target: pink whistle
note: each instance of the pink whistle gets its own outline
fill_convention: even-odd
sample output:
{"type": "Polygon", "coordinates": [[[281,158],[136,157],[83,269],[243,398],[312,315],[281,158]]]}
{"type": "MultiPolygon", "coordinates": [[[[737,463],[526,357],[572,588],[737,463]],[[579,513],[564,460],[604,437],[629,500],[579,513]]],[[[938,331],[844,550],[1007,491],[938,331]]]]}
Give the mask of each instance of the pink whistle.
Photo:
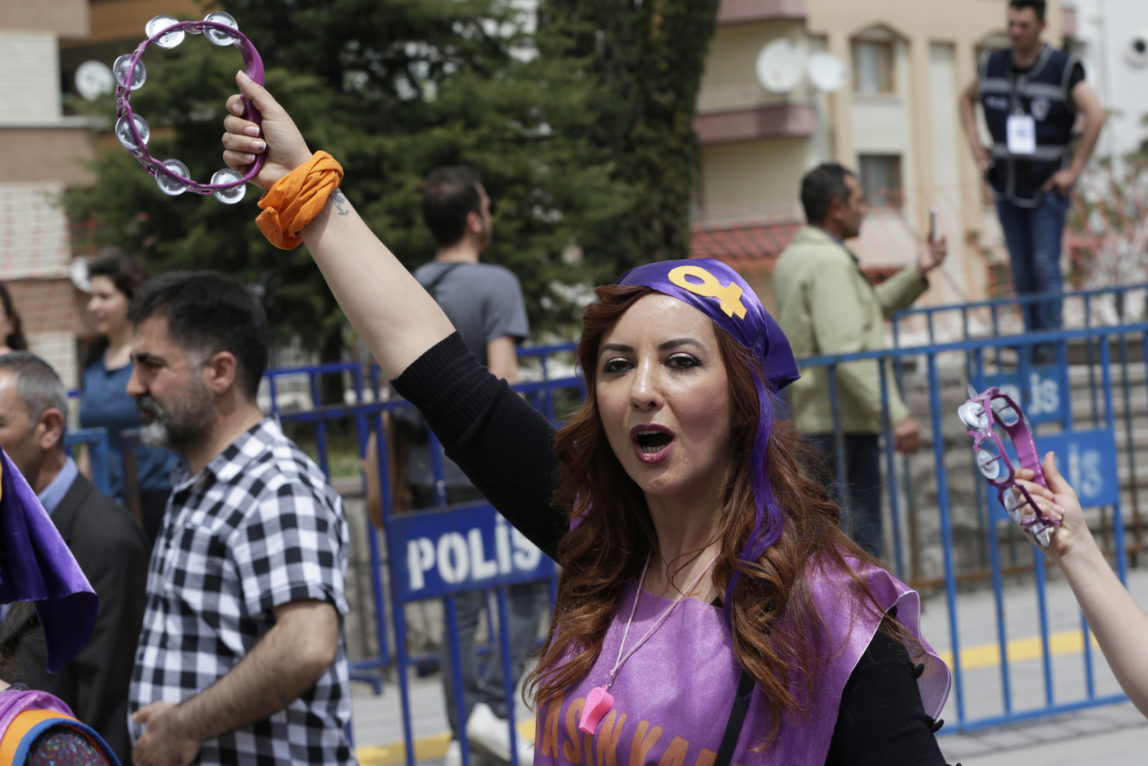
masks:
{"type": "Polygon", "coordinates": [[[579,725],[581,731],[593,735],[602,717],[612,709],[614,704],[614,698],[604,686],[594,688],[589,692],[579,725]]]}

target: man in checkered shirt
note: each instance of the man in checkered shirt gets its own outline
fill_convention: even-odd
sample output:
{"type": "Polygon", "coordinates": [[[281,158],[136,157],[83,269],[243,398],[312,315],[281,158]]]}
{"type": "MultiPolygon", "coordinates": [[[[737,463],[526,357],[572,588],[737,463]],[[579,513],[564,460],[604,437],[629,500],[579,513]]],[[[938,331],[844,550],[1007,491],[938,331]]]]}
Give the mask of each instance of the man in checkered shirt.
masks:
{"type": "Polygon", "coordinates": [[[136,329],[132,354],[134,368],[128,388],[141,412],[144,443],[171,448],[185,457],[187,470],[176,481],[149,567],[146,610],[129,694],[136,766],[159,764],[353,764],[347,733],[350,716],[347,663],[342,627],[348,531],[340,500],[318,469],[257,407],[256,392],[267,363],[267,325],[261,305],[244,287],[220,274],[172,273],[148,282],[136,295],[128,314],[136,329]]]}

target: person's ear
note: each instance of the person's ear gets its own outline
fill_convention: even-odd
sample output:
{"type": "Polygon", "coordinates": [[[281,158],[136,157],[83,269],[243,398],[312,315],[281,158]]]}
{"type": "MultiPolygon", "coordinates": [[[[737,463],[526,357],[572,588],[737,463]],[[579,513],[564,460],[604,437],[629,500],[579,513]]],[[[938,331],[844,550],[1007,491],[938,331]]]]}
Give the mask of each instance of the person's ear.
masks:
{"type": "Polygon", "coordinates": [[[37,427],[39,431],[37,441],[41,450],[45,452],[49,451],[61,444],[65,429],[66,419],[59,409],[53,408],[48,408],[41,414],[37,427]]]}
{"type": "Polygon", "coordinates": [[[484,225],[482,218],[479,214],[472,211],[467,214],[467,220],[466,227],[468,232],[477,235],[481,235],[483,231],[484,225]]]}
{"type": "Polygon", "coordinates": [[[204,378],[206,384],[213,394],[219,395],[224,393],[234,385],[237,377],[237,361],[234,355],[228,351],[218,351],[204,365],[204,378]]]}
{"type": "Polygon", "coordinates": [[[826,214],[826,220],[833,220],[843,212],[846,206],[846,197],[837,194],[836,196],[832,197],[829,203],[826,214]]]}

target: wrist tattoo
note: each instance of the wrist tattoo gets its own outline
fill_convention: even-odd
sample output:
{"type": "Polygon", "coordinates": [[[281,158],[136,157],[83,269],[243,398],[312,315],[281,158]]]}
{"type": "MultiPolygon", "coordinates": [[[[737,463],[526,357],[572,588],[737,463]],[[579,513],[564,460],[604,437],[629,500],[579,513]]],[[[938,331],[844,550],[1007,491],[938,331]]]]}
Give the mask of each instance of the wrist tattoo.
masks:
{"type": "Polygon", "coordinates": [[[350,214],[351,208],[350,203],[342,192],[340,188],[336,188],[329,198],[339,216],[346,216],[350,214]]]}

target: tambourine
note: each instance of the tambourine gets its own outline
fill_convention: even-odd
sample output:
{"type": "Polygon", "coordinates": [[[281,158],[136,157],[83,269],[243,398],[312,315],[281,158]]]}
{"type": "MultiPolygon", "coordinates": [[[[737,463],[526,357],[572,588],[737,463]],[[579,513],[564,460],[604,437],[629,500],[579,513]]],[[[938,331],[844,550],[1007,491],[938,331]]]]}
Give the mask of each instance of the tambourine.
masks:
{"type": "MultiPolygon", "coordinates": [[[[261,58],[250,40],[240,32],[234,18],[225,12],[215,11],[199,21],[179,21],[170,15],[155,16],[145,27],[146,39],[131,53],[118,57],[112,67],[116,83],[115,97],[117,105],[115,133],[118,140],[156,180],[161,191],[174,197],[188,191],[202,195],[211,194],[225,204],[234,204],[243,199],[247,182],[258,173],[264,162],[264,154],[259,154],[244,176],[228,167],[214,173],[209,184],[201,184],[191,179],[187,165],[178,159],[157,160],[146,148],[150,137],[150,127],[144,118],[134,113],[130,105],[129,94],[143,85],[146,79],[146,70],[140,59],[146,49],[153,44],[170,50],[183,42],[186,34],[203,35],[209,42],[222,47],[235,45],[242,55],[246,74],[259,84],[264,83],[264,68],[261,58]]],[[[261,116],[252,103],[244,97],[246,119],[260,124],[261,116]]]]}
{"type": "Polygon", "coordinates": [[[1048,487],[1041,468],[1039,456],[1030,425],[1023,411],[1011,397],[996,387],[991,387],[978,394],[970,384],[968,389],[969,399],[958,408],[958,416],[973,440],[973,449],[977,468],[998,494],[998,498],[1013,521],[1019,525],[1045,548],[1050,544],[1052,534],[1059,523],[1045,516],[1026,489],[1015,481],[1015,468],[994,425],[999,426],[1011,440],[1021,467],[1033,471],[1035,483],[1048,487]]]}

